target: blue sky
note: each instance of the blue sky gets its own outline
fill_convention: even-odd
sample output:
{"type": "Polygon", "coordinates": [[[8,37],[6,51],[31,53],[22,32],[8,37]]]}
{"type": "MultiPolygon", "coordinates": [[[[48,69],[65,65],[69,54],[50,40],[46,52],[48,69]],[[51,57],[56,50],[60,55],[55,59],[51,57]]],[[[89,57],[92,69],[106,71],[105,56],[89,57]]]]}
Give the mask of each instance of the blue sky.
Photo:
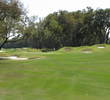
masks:
{"type": "Polygon", "coordinates": [[[110,8],[110,0],[21,0],[21,1],[24,5],[24,6],[27,10],[28,11],[28,15],[31,16],[35,15],[39,17],[44,17],[48,15],[48,14],[56,11],[63,10],[72,11],[81,10],[87,7],[88,6],[89,6],[95,9],[100,8],[104,8],[102,9],[109,8],[110,8]]]}

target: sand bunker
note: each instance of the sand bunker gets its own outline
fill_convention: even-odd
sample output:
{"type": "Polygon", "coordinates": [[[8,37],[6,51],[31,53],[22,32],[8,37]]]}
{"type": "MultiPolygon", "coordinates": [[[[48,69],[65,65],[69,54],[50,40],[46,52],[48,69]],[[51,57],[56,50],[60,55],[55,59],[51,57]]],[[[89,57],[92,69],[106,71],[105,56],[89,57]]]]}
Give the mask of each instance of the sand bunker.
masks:
{"type": "Polygon", "coordinates": [[[64,48],[64,51],[67,52],[72,51],[72,49],[70,48],[64,48]]]}
{"type": "Polygon", "coordinates": [[[0,50],[0,52],[5,52],[2,50],[0,50]]]}
{"type": "Polygon", "coordinates": [[[83,49],[82,52],[83,53],[84,53],[88,54],[93,52],[91,48],[85,48],[87,49],[83,49]]]}
{"type": "Polygon", "coordinates": [[[0,57],[0,60],[28,60],[28,58],[22,58],[15,56],[10,56],[8,57],[0,57]]]}
{"type": "Polygon", "coordinates": [[[81,53],[87,53],[85,54],[92,53],[92,51],[91,51],[84,51],[81,53]]]}
{"type": "Polygon", "coordinates": [[[35,57],[27,58],[23,58],[15,56],[11,56],[7,57],[0,57],[0,60],[29,60],[38,59],[42,59],[46,57],[35,57]]]}
{"type": "Polygon", "coordinates": [[[96,47],[99,48],[106,48],[104,47],[96,47]]]}

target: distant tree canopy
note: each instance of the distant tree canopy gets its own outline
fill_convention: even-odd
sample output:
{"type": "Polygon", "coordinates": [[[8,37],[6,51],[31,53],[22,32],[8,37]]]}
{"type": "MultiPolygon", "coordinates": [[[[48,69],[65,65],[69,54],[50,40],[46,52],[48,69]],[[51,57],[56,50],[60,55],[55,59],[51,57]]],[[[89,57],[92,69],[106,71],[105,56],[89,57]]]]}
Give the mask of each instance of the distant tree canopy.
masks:
{"type": "Polygon", "coordinates": [[[55,12],[46,16],[43,20],[39,20],[39,22],[36,21],[36,17],[34,17],[28,18],[28,19],[25,26],[21,28],[21,33],[23,33],[23,40],[18,43],[20,46],[20,44],[24,44],[26,46],[34,48],[48,48],[52,49],[53,48],[57,49],[62,47],[65,46],[79,46],[92,45],[96,44],[109,43],[110,25],[110,9],[100,9],[94,10],[90,7],[87,7],[87,9],[71,12],[65,11],[61,11],[55,12]]]}
{"type": "Polygon", "coordinates": [[[17,31],[18,31],[17,29],[18,23],[21,19],[21,15],[23,14],[22,10],[22,6],[21,6],[20,2],[19,2],[16,0],[1,0],[0,3],[0,50],[9,39],[10,37],[11,39],[14,35],[14,38],[17,34],[18,36],[17,31]]]}
{"type": "Polygon", "coordinates": [[[71,12],[63,11],[55,12],[52,14],[50,14],[41,21],[38,24],[37,22],[37,27],[34,32],[34,37],[32,38],[33,42],[32,44],[34,44],[33,47],[38,48],[55,48],[57,49],[64,46],[80,46],[98,44],[107,43],[109,42],[110,24],[110,9],[104,9],[106,10],[101,9],[93,10],[93,9],[89,7],[88,6],[86,10],[71,12]]]}

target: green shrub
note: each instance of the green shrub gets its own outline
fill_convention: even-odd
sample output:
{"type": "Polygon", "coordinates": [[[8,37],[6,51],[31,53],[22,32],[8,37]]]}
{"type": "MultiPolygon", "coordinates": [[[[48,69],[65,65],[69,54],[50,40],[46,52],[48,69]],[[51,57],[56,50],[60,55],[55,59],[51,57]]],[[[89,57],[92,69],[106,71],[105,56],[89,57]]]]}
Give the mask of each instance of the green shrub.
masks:
{"type": "Polygon", "coordinates": [[[42,52],[46,52],[53,51],[53,49],[45,48],[41,49],[42,52]]]}

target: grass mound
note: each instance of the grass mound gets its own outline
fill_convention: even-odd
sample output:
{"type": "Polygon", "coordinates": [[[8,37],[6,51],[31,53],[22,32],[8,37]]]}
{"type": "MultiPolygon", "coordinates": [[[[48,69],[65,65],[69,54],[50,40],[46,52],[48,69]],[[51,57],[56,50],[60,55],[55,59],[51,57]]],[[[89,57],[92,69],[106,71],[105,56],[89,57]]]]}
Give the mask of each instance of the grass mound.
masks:
{"type": "Polygon", "coordinates": [[[110,49],[110,45],[104,44],[96,44],[98,45],[88,46],[74,47],[65,47],[58,50],[59,52],[72,53],[87,53],[85,52],[90,53],[96,53],[103,52],[101,53],[106,52],[108,52],[110,49]],[[104,49],[99,49],[102,48],[104,49]]]}

